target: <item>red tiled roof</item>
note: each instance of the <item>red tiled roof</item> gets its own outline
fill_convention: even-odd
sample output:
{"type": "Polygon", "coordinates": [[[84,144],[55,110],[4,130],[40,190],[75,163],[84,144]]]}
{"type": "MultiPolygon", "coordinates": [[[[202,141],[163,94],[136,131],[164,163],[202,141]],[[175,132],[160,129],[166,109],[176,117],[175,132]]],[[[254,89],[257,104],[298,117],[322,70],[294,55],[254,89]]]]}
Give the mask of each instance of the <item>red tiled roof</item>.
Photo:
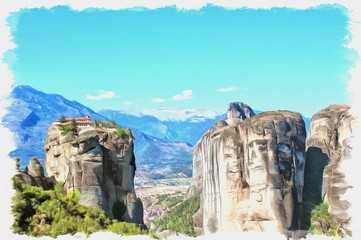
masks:
{"type": "Polygon", "coordinates": [[[65,118],[66,121],[73,121],[71,120],[80,121],[88,121],[92,119],[88,118],[65,118]]]}
{"type": "MultiPolygon", "coordinates": [[[[86,117],[80,118],[72,118],[74,117],[65,118],[65,122],[59,124],[62,126],[69,126],[74,119],[77,124],[88,124],[93,125],[94,123],[91,119],[89,115],[84,116],[86,117]]],[[[55,121],[54,123],[53,121],[53,124],[58,122],[59,121],[55,121]]]]}
{"type": "Polygon", "coordinates": [[[84,120],[80,121],[76,120],[76,123],[95,123],[92,121],[87,120],[83,121],[84,120]]]}

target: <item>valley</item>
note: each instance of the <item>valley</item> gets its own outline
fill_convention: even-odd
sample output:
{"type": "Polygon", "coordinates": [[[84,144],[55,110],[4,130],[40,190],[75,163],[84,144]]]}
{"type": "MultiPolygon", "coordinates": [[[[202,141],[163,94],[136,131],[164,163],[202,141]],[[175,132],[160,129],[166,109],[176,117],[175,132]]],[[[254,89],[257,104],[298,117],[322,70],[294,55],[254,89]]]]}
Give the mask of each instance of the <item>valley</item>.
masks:
{"type": "Polygon", "coordinates": [[[189,187],[191,179],[183,179],[189,184],[177,185],[170,185],[170,183],[164,182],[164,185],[144,186],[146,187],[136,188],[137,196],[142,199],[144,210],[144,218],[146,224],[158,217],[162,216],[179,203],[183,201],[186,193],[189,187]]]}

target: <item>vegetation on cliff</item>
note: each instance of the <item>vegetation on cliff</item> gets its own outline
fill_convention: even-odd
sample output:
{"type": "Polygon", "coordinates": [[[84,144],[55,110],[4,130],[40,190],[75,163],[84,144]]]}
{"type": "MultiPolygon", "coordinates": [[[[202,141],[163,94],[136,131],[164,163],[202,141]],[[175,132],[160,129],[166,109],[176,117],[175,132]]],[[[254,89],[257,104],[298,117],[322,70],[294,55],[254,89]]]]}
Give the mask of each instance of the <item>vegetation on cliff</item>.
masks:
{"type": "Polygon", "coordinates": [[[100,128],[115,129],[117,133],[118,137],[124,140],[128,140],[130,136],[131,137],[134,138],[132,135],[131,130],[127,128],[125,129],[122,128],[118,126],[115,122],[116,121],[103,122],[105,121],[95,121],[96,128],[100,128]]]}
{"type": "Polygon", "coordinates": [[[13,177],[13,186],[16,192],[12,199],[12,212],[14,215],[14,222],[12,226],[14,233],[23,234],[39,237],[45,235],[54,237],[65,234],[73,234],[77,232],[81,232],[88,234],[102,230],[108,230],[121,235],[130,235],[145,234],[137,225],[129,223],[116,221],[107,217],[103,210],[83,206],[78,203],[80,196],[78,190],[70,191],[67,195],[60,184],[55,184],[54,190],[44,190],[40,187],[35,187],[26,184],[13,177]]]}
{"type": "MultiPolygon", "coordinates": [[[[125,129],[122,128],[115,123],[115,121],[97,121],[96,119],[95,124],[96,128],[105,129],[115,129],[117,133],[118,137],[124,140],[129,140],[130,137],[134,138],[132,134],[130,129],[127,128],[125,129]]],[[[78,127],[76,122],[74,118],[69,125],[61,126],[60,125],[61,134],[62,136],[66,136],[70,133],[76,133],[78,127]]],[[[64,116],[62,116],[58,121],[62,123],[66,121],[64,116]]]]}
{"type": "Polygon", "coordinates": [[[325,201],[325,202],[318,205],[312,210],[311,217],[311,223],[310,232],[314,234],[318,234],[331,236],[335,237],[340,238],[340,232],[338,231],[342,230],[337,226],[337,224],[332,218],[328,211],[329,207],[329,205],[327,201],[325,201]]]}
{"type": "Polygon", "coordinates": [[[62,126],[60,127],[61,131],[61,135],[64,136],[68,135],[69,133],[73,133],[77,131],[77,124],[74,119],[71,122],[71,124],[66,126],[62,126]]]}
{"type": "Polygon", "coordinates": [[[193,221],[192,217],[199,208],[200,206],[200,196],[195,196],[186,200],[177,206],[166,215],[166,216],[156,219],[155,224],[157,229],[163,228],[164,230],[166,229],[191,236],[196,236],[193,225],[193,221]]]}
{"type": "Polygon", "coordinates": [[[155,202],[155,205],[159,206],[162,209],[169,209],[175,206],[183,200],[183,196],[181,195],[177,195],[177,193],[171,194],[167,193],[169,194],[162,194],[159,196],[158,197],[157,202],[155,202]]]}

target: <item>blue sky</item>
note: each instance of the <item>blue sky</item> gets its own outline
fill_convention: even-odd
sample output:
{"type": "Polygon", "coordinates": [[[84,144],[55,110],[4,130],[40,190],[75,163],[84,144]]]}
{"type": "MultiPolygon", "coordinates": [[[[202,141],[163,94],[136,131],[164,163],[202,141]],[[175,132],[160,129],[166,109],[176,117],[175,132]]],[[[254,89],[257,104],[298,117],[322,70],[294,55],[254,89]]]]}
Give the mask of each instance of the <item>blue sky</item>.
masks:
{"type": "Polygon", "coordinates": [[[224,112],[231,101],[242,101],[259,110],[274,110],[285,109],[300,112],[308,117],[330,104],[340,103],[350,104],[350,98],[345,89],[348,78],[347,71],[352,65],[353,52],[344,47],[348,35],[346,10],[336,6],[326,6],[305,10],[296,10],[284,8],[274,8],[270,10],[237,9],[233,10],[209,6],[196,11],[180,11],[173,7],[160,8],[155,10],[137,9],[116,11],[92,9],[79,12],[63,6],[50,9],[29,9],[13,15],[9,20],[17,48],[6,54],[6,59],[14,72],[16,84],[25,84],[48,93],[58,93],[71,100],[75,100],[96,110],[105,108],[118,110],[133,109],[140,111],[159,108],[209,109],[224,112]]]}

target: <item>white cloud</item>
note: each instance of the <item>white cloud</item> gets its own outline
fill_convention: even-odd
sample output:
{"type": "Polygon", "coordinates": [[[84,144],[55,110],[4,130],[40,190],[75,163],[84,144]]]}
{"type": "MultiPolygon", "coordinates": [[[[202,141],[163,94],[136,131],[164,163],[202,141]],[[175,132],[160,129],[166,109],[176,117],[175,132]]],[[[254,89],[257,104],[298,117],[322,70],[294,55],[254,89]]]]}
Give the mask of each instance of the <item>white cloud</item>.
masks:
{"type": "Polygon", "coordinates": [[[205,119],[209,118],[213,118],[222,114],[224,112],[219,112],[214,110],[204,109],[193,109],[175,108],[163,107],[165,108],[150,109],[139,112],[129,110],[125,111],[125,113],[132,114],[136,114],[139,116],[146,115],[150,115],[154,116],[163,121],[183,121],[187,120],[192,121],[202,121],[205,119]]]}
{"type": "Polygon", "coordinates": [[[236,91],[239,89],[237,87],[233,86],[226,88],[221,88],[216,91],[220,92],[231,92],[236,91]]]}
{"type": "Polygon", "coordinates": [[[173,96],[172,98],[173,100],[178,101],[191,98],[193,95],[193,91],[189,89],[187,90],[185,90],[181,93],[183,94],[173,96]]]}
{"type": "Polygon", "coordinates": [[[161,98],[154,98],[150,99],[150,100],[157,103],[161,103],[167,101],[165,99],[161,98]]]}
{"type": "Polygon", "coordinates": [[[133,102],[127,100],[123,102],[125,105],[131,105],[132,103],[133,102]]]}
{"type": "Polygon", "coordinates": [[[117,98],[119,96],[116,96],[115,92],[111,91],[98,90],[99,94],[94,96],[95,95],[88,95],[87,93],[86,98],[86,99],[91,100],[109,99],[117,98]]]}

